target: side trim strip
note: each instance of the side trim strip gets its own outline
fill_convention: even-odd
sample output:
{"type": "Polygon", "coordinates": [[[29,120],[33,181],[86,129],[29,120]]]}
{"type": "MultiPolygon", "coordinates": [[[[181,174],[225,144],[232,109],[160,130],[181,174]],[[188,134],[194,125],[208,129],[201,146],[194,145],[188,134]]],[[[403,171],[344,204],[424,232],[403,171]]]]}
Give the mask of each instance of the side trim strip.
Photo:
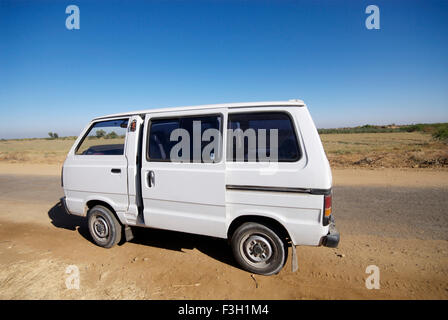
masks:
{"type": "Polygon", "coordinates": [[[302,188],[280,187],[257,186],[239,185],[226,185],[226,189],[231,190],[255,191],[274,192],[280,192],[301,193],[305,193],[317,195],[327,195],[331,193],[331,189],[324,189],[302,188]]]}

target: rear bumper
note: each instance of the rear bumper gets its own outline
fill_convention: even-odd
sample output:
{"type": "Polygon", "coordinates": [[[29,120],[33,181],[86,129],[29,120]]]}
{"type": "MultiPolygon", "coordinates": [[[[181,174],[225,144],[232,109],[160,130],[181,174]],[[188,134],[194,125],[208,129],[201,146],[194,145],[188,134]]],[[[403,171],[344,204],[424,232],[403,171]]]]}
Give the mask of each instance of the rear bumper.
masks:
{"type": "Polygon", "coordinates": [[[328,247],[332,248],[336,248],[338,246],[340,239],[340,234],[338,230],[336,229],[335,224],[333,221],[329,226],[329,231],[327,235],[323,237],[322,241],[322,245],[328,247]]]}

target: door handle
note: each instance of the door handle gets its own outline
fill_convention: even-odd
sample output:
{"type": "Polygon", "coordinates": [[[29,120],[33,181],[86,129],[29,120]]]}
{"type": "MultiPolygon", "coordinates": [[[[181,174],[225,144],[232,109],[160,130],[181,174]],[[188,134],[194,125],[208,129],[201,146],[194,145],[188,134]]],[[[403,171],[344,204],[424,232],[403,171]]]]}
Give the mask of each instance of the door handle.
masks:
{"type": "Polygon", "coordinates": [[[155,185],[155,176],[154,171],[151,170],[147,172],[147,177],[148,187],[153,187],[151,186],[155,185]]]}
{"type": "Polygon", "coordinates": [[[111,168],[111,173],[117,174],[121,173],[121,169],[117,168],[113,168],[112,170],[111,168]]]}

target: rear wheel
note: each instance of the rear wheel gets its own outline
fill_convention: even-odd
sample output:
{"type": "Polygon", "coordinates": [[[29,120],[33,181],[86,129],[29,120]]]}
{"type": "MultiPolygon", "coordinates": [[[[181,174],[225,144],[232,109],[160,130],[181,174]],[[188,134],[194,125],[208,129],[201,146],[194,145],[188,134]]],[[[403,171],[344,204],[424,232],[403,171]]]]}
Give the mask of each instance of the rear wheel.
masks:
{"type": "Polygon", "coordinates": [[[107,208],[101,205],[97,205],[90,209],[88,213],[88,223],[89,231],[95,243],[100,246],[106,248],[110,248],[120,242],[122,233],[122,227],[121,225],[113,213],[107,208]]]}
{"type": "Polygon", "coordinates": [[[267,275],[277,274],[285,264],[287,256],[287,252],[285,243],[280,237],[278,233],[269,227],[258,223],[249,222],[243,224],[236,229],[231,239],[232,250],[236,260],[244,269],[250,272],[258,274],[267,275]]]}

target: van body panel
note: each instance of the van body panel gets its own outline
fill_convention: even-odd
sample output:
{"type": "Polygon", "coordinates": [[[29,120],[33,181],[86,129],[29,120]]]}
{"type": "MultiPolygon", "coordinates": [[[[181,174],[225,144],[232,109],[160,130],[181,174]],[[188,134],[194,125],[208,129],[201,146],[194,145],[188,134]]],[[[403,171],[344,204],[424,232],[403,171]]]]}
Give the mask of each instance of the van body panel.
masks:
{"type": "Polygon", "coordinates": [[[112,156],[108,159],[93,159],[86,155],[87,158],[79,159],[78,155],[64,163],[64,182],[67,207],[73,214],[84,215],[84,210],[80,211],[79,204],[72,208],[72,203],[84,202],[85,205],[89,198],[100,198],[107,199],[109,204],[117,211],[127,211],[129,202],[127,184],[127,158],[118,156],[112,156]],[[120,169],[122,174],[115,174],[110,171],[113,169],[120,169]]]}
{"type": "Polygon", "coordinates": [[[307,107],[297,108],[296,107],[295,118],[298,124],[298,128],[301,133],[303,149],[305,150],[307,158],[307,164],[301,172],[300,180],[302,184],[306,185],[307,188],[320,189],[332,189],[332,178],[331,169],[322,144],[320,137],[313,121],[307,107]]]}
{"type": "Polygon", "coordinates": [[[217,167],[207,167],[200,169],[193,164],[158,163],[144,162],[142,168],[142,189],[145,224],[150,227],[222,237],[226,237],[225,221],[225,185],[223,163],[217,167]],[[153,171],[155,177],[154,184],[149,188],[148,181],[149,171],[153,171]]]}
{"type": "Polygon", "coordinates": [[[243,216],[262,216],[271,218],[281,223],[289,233],[292,242],[296,245],[318,245],[322,236],[328,233],[328,227],[322,226],[322,210],[323,196],[304,193],[280,192],[265,192],[253,191],[227,190],[226,197],[226,203],[229,226],[234,219],[243,216]]]}

